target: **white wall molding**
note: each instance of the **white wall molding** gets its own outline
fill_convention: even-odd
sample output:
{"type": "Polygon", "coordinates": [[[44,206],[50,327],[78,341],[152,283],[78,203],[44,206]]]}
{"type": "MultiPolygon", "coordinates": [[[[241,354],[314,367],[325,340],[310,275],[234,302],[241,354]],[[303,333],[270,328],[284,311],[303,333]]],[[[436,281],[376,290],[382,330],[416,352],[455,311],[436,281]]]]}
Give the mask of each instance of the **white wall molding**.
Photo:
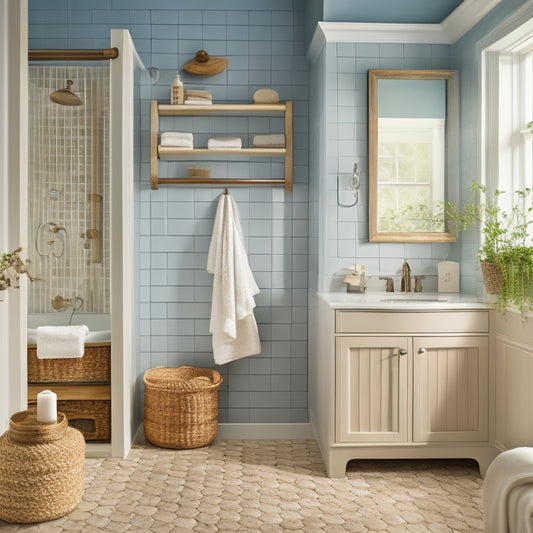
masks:
{"type": "Polygon", "coordinates": [[[385,23],[362,23],[340,22],[319,22],[327,41],[334,42],[375,43],[420,43],[443,44],[450,44],[449,39],[444,32],[440,24],[407,24],[385,23]]]}
{"type": "Polygon", "coordinates": [[[504,0],[464,0],[440,25],[452,44],[458,40],[472,28],[487,14],[497,5],[504,0]]]}
{"type": "Polygon", "coordinates": [[[502,51],[505,46],[512,46],[513,41],[516,37],[515,31],[523,25],[532,23],[533,13],[533,0],[530,0],[508,16],[502,21],[491,31],[487,34],[475,44],[475,49],[476,57],[479,57],[483,51],[492,51],[490,50],[502,51]],[[503,41],[497,47],[492,46],[498,41],[503,41]],[[503,42],[504,38],[508,42],[503,42]]]}
{"type": "MultiPolygon", "coordinates": [[[[315,434],[311,423],[219,423],[217,438],[225,440],[295,440],[310,439],[315,440],[315,434]]],[[[135,433],[135,442],[141,442],[145,441],[142,423],[135,433]]]]}
{"type": "Polygon", "coordinates": [[[119,57],[112,60],[110,71],[111,98],[110,103],[110,143],[111,199],[111,327],[112,334],[111,355],[111,392],[112,402],[111,447],[113,457],[126,457],[132,445],[135,430],[134,409],[134,392],[136,384],[136,354],[134,308],[135,274],[134,237],[134,184],[132,178],[134,174],[134,69],[143,68],[128,30],[111,30],[111,46],[119,48],[119,57]]]}
{"type": "Polygon", "coordinates": [[[490,11],[503,0],[464,0],[441,24],[368,23],[346,22],[318,22],[307,55],[309,61],[313,63],[326,43],[399,43],[422,44],[453,44],[473,27],[490,11]]]}
{"type": "Polygon", "coordinates": [[[450,44],[449,39],[439,24],[409,24],[375,23],[331,22],[318,22],[316,29],[307,54],[309,61],[313,63],[326,43],[393,43],[450,44]]]}
{"type": "MultiPolygon", "coordinates": [[[[2,74],[0,84],[0,220],[2,226],[0,233],[0,253],[13,250],[20,246],[27,250],[27,213],[28,169],[27,164],[28,142],[28,92],[27,69],[28,11],[27,0],[0,0],[0,70],[2,74]]],[[[27,320],[27,277],[22,277],[20,290],[10,290],[10,294],[0,305],[0,337],[2,341],[2,360],[0,364],[0,434],[8,426],[10,414],[27,408],[27,344],[26,340],[27,320]]]]}
{"type": "Polygon", "coordinates": [[[261,440],[265,439],[269,440],[276,439],[290,439],[294,440],[301,439],[315,439],[315,435],[311,424],[307,423],[222,423],[218,425],[218,439],[235,439],[244,440],[254,439],[261,440]]]}

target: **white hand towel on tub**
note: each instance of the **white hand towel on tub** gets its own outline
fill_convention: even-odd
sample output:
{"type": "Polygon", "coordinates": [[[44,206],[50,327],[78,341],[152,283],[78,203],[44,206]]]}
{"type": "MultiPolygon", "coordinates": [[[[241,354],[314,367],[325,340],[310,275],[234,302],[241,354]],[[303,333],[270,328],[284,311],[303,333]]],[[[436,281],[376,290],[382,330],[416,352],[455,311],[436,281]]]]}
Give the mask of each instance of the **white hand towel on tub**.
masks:
{"type": "Polygon", "coordinates": [[[519,447],[503,452],[494,459],[487,470],[482,489],[485,531],[489,533],[504,533],[533,532],[533,447],[519,447]]]}
{"type": "Polygon", "coordinates": [[[186,148],[193,149],[193,134],[186,132],[162,132],[161,135],[161,146],[168,146],[182,148],[186,148]]]}
{"type": "Polygon", "coordinates": [[[208,149],[238,149],[242,148],[242,139],[238,137],[214,137],[209,139],[208,140],[208,149]]]}
{"type": "Polygon", "coordinates": [[[253,277],[247,258],[238,211],[233,198],[228,194],[223,194],[219,200],[208,254],[207,271],[214,274],[210,328],[215,362],[220,365],[248,356],[260,353],[261,348],[258,330],[253,311],[255,307],[254,295],[259,293],[259,289],[253,277]]]}
{"type": "Polygon", "coordinates": [[[81,358],[84,353],[84,342],[89,330],[86,325],[75,325],[71,326],[40,326],[36,329],[37,335],[37,358],[42,359],[73,358],[81,358]]]}

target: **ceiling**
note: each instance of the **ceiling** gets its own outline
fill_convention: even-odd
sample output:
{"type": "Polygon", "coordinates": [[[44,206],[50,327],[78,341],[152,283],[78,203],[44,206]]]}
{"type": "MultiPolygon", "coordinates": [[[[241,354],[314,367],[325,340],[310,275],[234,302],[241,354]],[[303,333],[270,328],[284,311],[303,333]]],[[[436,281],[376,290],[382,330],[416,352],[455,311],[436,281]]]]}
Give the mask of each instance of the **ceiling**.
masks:
{"type": "Polygon", "coordinates": [[[324,0],[324,21],[347,22],[401,23],[414,23],[439,24],[463,2],[461,0],[334,0],[324,0]]]}

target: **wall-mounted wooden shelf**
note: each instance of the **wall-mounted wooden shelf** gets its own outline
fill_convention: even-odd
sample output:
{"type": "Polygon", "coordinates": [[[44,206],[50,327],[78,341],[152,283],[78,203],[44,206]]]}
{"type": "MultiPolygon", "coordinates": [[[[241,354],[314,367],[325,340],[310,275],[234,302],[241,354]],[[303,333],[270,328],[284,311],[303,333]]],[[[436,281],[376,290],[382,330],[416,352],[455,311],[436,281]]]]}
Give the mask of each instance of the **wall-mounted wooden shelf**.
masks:
{"type": "Polygon", "coordinates": [[[287,193],[292,191],[293,175],[293,146],[292,101],[274,104],[238,104],[182,105],[159,104],[155,101],[151,101],[151,173],[150,180],[152,189],[157,191],[159,184],[167,184],[190,185],[194,184],[209,185],[282,185],[287,193]],[[184,149],[159,145],[159,116],[189,116],[216,115],[223,116],[232,114],[241,116],[270,115],[282,114],[284,118],[285,133],[285,148],[208,149],[204,148],[184,149]],[[256,157],[285,157],[285,176],[281,179],[258,179],[204,178],[192,177],[160,178],[158,165],[160,160],[171,160],[204,158],[219,155],[241,156],[256,157]]]}

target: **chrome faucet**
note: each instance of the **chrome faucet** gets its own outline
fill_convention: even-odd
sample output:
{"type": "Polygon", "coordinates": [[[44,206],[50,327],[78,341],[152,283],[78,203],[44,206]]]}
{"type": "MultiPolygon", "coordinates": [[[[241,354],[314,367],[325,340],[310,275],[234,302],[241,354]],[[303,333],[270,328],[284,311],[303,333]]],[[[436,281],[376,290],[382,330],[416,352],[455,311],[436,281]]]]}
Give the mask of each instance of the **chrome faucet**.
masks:
{"type": "Polygon", "coordinates": [[[402,267],[401,292],[411,292],[411,270],[409,264],[405,260],[402,267]]]}

